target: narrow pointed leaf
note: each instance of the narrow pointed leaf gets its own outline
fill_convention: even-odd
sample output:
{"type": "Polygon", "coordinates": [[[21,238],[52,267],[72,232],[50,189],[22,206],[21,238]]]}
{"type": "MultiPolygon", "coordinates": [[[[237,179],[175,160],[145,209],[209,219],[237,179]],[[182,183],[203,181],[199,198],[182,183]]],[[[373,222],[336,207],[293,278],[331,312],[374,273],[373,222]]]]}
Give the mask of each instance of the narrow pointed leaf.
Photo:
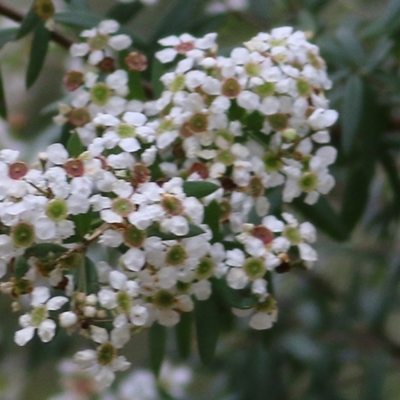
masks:
{"type": "Polygon", "coordinates": [[[389,152],[387,149],[382,147],[379,151],[379,155],[378,158],[380,163],[386,172],[387,178],[391,186],[393,193],[394,200],[394,204],[397,210],[400,210],[400,180],[399,171],[396,162],[395,158],[389,152]]]}
{"type": "Polygon", "coordinates": [[[4,46],[7,43],[16,39],[16,35],[18,31],[18,28],[8,28],[0,30],[0,48],[4,46]]]}
{"type": "Polygon", "coordinates": [[[220,331],[218,308],[218,304],[214,294],[212,294],[209,299],[202,301],[195,301],[195,321],[197,340],[198,349],[201,361],[205,364],[210,364],[213,360],[217,344],[220,331]]]}
{"type": "Polygon", "coordinates": [[[213,193],[221,187],[213,183],[205,181],[187,181],[183,183],[183,190],[188,197],[191,197],[202,198],[209,195],[213,193]]]}
{"type": "Polygon", "coordinates": [[[47,53],[49,43],[50,39],[50,34],[49,30],[45,27],[43,22],[42,22],[36,26],[34,31],[34,35],[31,48],[28,67],[26,77],[26,84],[27,88],[31,87],[35,82],[39,75],[43,66],[47,53]]]}
{"type": "Polygon", "coordinates": [[[355,35],[353,31],[347,27],[340,27],[337,33],[336,37],[347,56],[348,60],[352,62],[355,65],[359,66],[363,66],[365,62],[365,54],[361,44],[359,40],[355,35]]]}
{"type": "Polygon", "coordinates": [[[24,257],[28,259],[29,257],[33,257],[37,258],[41,260],[46,260],[50,258],[56,258],[60,256],[65,253],[68,249],[60,245],[52,243],[39,243],[33,245],[25,250],[24,257]]]}
{"type": "Polygon", "coordinates": [[[153,98],[159,98],[159,97],[164,89],[164,86],[160,79],[160,78],[167,70],[167,69],[164,64],[160,62],[157,58],[154,57],[152,61],[151,79],[153,90],[153,98]]]}
{"type": "Polygon", "coordinates": [[[0,115],[3,119],[7,119],[7,107],[5,93],[4,89],[3,80],[1,72],[0,73],[0,115]]]}
{"type": "Polygon", "coordinates": [[[55,14],[53,18],[55,22],[61,23],[70,26],[88,29],[92,28],[98,25],[104,18],[101,16],[90,12],[80,11],[66,11],[60,12],[55,14]]]}
{"type": "Polygon", "coordinates": [[[69,139],[67,143],[67,149],[70,156],[74,158],[78,157],[82,152],[83,152],[84,148],[80,139],[78,135],[75,132],[71,134],[69,139]]]}
{"type": "Polygon", "coordinates": [[[346,154],[350,153],[352,149],[358,133],[361,121],[363,109],[363,83],[360,77],[356,75],[352,75],[348,79],[344,88],[342,108],[340,115],[342,130],[341,134],[342,144],[342,148],[346,154]]]}
{"type": "Polygon", "coordinates": [[[189,224],[189,231],[186,235],[178,236],[171,233],[166,233],[159,230],[157,226],[153,226],[148,230],[147,235],[148,236],[156,236],[162,239],[163,240],[175,240],[192,237],[197,236],[204,233],[203,229],[193,224],[189,224]]]}
{"type": "Polygon", "coordinates": [[[222,213],[221,207],[216,200],[214,200],[205,207],[204,218],[203,223],[207,224],[213,233],[213,237],[211,243],[216,243],[222,240],[222,235],[220,223],[220,217],[222,213]]]}
{"type": "Polygon", "coordinates": [[[14,267],[15,275],[15,279],[20,280],[18,279],[22,279],[29,269],[29,266],[26,258],[22,257],[18,257],[15,263],[14,267]]]}
{"type": "Polygon", "coordinates": [[[161,325],[157,323],[154,323],[149,330],[149,348],[150,366],[154,374],[158,376],[160,371],[165,354],[166,346],[167,332],[166,327],[161,325]]]}
{"type": "Polygon", "coordinates": [[[192,342],[193,320],[194,320],[193,316],[193,312],[185,312],[181,314],[181,318],[175,329],[176,331],[176,336],[177,346],[178,352],[181,358],[185,360],[190,356],[192,342]]]}
{"type": "Polygon", "coordinates": [[[68,4],[70,9],[77,11],[88,11],[88,8],[86,0],[65,0],[68,4]]]}
{"type": "Polygon", "coordinates": [[[86,287],[86,293],[89,294],[97,294],[100,288],[97,271],[95,265],[91,259],[87,257],[85,257],[84,264],[85,273],[86,287]]]}
{"type": "Polygon", "coordinates": [[[31,32],[41,21],[40,17],[38,16],[32,7],[25,16],[19,28],[16,38],[19,39],[25,36],[31,32]]]}
{"type": "Polygon", "coordinates": [[[89,232],[91,227],[91,223],[93,219],[93,214],[92,209],[88,209],[90,210],[85,214],[81,214],[72,216],[72,218],[71,218],[75,225],[75,233],[79,239],[79,240],[83,240],[84,236],[89,232]]]}

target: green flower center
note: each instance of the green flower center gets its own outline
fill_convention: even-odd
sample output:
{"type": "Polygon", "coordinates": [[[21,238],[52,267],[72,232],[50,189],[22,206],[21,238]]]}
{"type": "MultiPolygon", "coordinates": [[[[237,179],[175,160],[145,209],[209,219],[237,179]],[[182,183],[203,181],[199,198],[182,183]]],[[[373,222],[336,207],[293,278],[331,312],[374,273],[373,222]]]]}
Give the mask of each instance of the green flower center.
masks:
{"type": "Polygon", "coordinates": [[[90,91],[91,99],[93,103],[97,105],[102,106],[106,105],[111,95],[111,89],[104,83],[98,83],[92,87],[90,91]]]}
{"type": "Polygon", "coordinates": [[[135,129],[134,127],[130,125],[125,123],[121,123],[118,128],[117,131],[118,136],[121,138],[129,138],[135,136],[135,129]]]}
{"type": "Polygon", "coordinates": [[[68,209],[66,201],[62,199],[54,199],[56,200],[52,200],[47,204],[46,211],[46,215],[52,220],[56,222],[63,220],[67,217],[68,213],[68,209]]]}
{"type": "Polygon", "coordinates": [[[292,245],[297,245],[302,242],[302,238],[300,233],[298,229],[297,228],[292,226],[289,226],[284,230],[283,235],[285,237],[290,241],[292,245]]]}
{"type": "Polygon", "coordinates": [[[117,354],[117,352],[114,346],[110,342],[106,342],[99,346],[97,350],[97,359],[100,365],[107,365],[111,363],[113,361],[117,354]]]}
{"type": "Polygon", "coordinates": [[[181,265],[186,259],[187,258],[187,254],[184,248],[180,245],[173,245],[169,250],[166,255],[166,260],[165,260],[167,264],[175,266],[181,265]]]}
{"type": "Polygon", "coordinates": [[[245,70],[248,75],[252,77],[260,76],[259,75],[261,70],[261,66],[258,64],[252,63],[248,63],[250,64],[245,65],[245,70]]]}
{"type": "Polygon", "coordinates": [[[132,305],[132,302],[130,296],[125,292],[121,291],[117,293],[117,301],[118,305],[125,313],[129,312],[130,309],[132,305]]]}
{"type": "Polygon", "coordinates": [[[113,207],[111,207],[114,212],[123,217],[126,217],[135,210],[135,206],[134,205],[130,200],[122,198],[118,198],[113,201],[112,206],[113,207]]]}
{"type": "Polygon", "coordinates": [[[243,268],[250,280],[254,280],[262,278],[265,274],[266,268],[262,259],[258,258],[250,258],[246,260],[246,261],[243,268]]]}
{"type": "Polygon", "coordinates": [[[192,132],[197,133],[205,132],[207,130],[208,126],[208,120],[207,115],[200,113],[196,113],[190,118],[188,127],[192,132]]]}
{"type": "Polygon", "coordinates": [[[99,34],[89,39],[88,43],[91,50],[100,50],[104,49],[107,45],[109,40],[109,36],[101,34],[99,34]]]}
{"type": "Polygon", "coordinates": [[[175,77],[175,78],[170,84],[168,88],[171,92],[177,92],[183,89],[185,85],[185,76],[181,75],[179,75],[175,77]]]}
{"type": "Polygon", "coordinates": [[[45,305],[41,305],[33,309],[31,313],[31,325],[37,328],[44,320],[48,318],[48,311],[45,305]]]}
{"type": "Polygon", "coordinates": [[[259,96],[264,98],[265,97],[271,96],[274,94],[275,90],[275,84],[271,82],[266,82],[261,85],[255,87],[255,91],[259,96]]]}
{"type": "Polygon", "coordinates": [[[173,306],[174,302],[174,296],[169,292],[165,290],[162,290],[158,292],[154,295],[153,302],[156,306],[163,308],[169,308],[173,306]]]}
{"type": "Polygon", "coordinates": [[[27,223],[20,223],[13,227],[11,236],[15,246],[20,247],[28,247],[34,242],[35,236],[34,230],[33,226],[27,223]]]}
{"type": "Polygon", "coordinates": [[[219,152],[217,158],[220,162],[227,166],[231,166],[234,162],[236,158],[229,150],[223,150],[219,152]]]}
{"type": "Polygon", "coordinates": [[[146,232],[139,229],[134,226],[131,226],[125,230],[123,234],[124,242],[127,246],[134,247],[140,247],[143,243],[146,238],[146,232]]]}
{"type": "Polygon", "coordinates": [[[309,83],[304,79],[299,79],[296,84],[297,89],[301,97],[307,97],[309,96],[311,92],[311,88],[309,83]]]}
{"type": "Polygon", "coordinates": [[[306,192],[309,192],[316,189],[318,182],[318,178],[316,174],[309,172],[307,172],[302,175],[299,181],[299,185],[302,190],[306,192]]]}
{"type": "Polygon", "coordinates": [[[200,280],[202,279],[206,279],[210,278],[213,274],[214,270],[214,264],[211,258],[207,257],[203,257],[200,261],[195,271],[196,275],[196,278],[200,280]]]}
{"type": "Polygon", "coordinates": [[[168,214],[172,216],[175,215],[180,215],[183,211],[183,206],[180,200],[175,197],[171,195],[164,195],[161,204],[164,209],[168,214]]]}
{"type": "Polygon", "coordinates": [[[282,168],[283,164],[282,162],[276,154],[272,153],[266,153],[263,159],[266,169],[269,172],[274,172],[278,171],[282,168]]]}

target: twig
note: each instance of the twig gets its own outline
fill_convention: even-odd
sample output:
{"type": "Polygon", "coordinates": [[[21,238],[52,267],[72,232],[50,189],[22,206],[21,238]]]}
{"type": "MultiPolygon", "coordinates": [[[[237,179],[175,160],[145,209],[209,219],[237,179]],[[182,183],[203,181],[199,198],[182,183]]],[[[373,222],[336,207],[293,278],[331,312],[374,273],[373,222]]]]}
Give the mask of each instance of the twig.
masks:
{"type": "MultiPolygon", "coordinates": [[[[8,18],[17,22],[22,22],[26,16],[24,14],[17,10],[0,2],[0,14],[8,18]]],[[[51,39],[56,43],[67,49],[69,49],[73,43],[73,40],[65,36],[57,30],[51,31],[51,39]]]]}

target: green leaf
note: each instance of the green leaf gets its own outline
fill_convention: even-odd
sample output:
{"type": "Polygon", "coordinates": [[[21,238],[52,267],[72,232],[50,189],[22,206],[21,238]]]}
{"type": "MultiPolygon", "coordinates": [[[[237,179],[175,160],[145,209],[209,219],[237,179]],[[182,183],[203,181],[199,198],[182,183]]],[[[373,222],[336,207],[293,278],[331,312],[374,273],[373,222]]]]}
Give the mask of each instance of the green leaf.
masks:
{"type": "Polygon", "coordinates": [[[83,292],[87,294],[97,294],[100,289],[98,278],[97,270],[95,265],[91,259],[85,256],[83,263],[72,270],[73,272],[75,287],[78,290],[83,292]]]}
{"type": "Polygon", "coordinates": [[[25,250],[24,256],[27,260],[30,257],[34,257],[44,261],[50,258],[57,258],[64,254],[68,249],[60,245],[52,243],[39,243],[33,245],[25,250]]]}
{"type": "Polygon", "coordinates": [[[396,302],[398,297],[397,290],[400,280],[400,264],[397,258],[393,260],[387,271],[382,287],[380,288],[378,297],[373,307],[370,307],[369,312],[368,319],[372,328],[376,332],[381,332],[385,324],[388,316],[396,302]]]}
{"type": "Polygon", "coordinates": [[[202,198],[209,195],[213,193],[221,187],[213,183],[205,181],[185,181],[183,184],[183,191],[185,192],[186,196],[191,197],[202,198]]]}
{"type": "Polygon", "coordinates": [[[97,270],[95,265],[91,259],[85,256],[84,265],[86,284],[86,293],[89,294],[97,294],[100,289],[98,278],[97,270]]]}
{"type": "Polygon", "coordinates": [[[195,300],[195,321],[197,340],[198,349],[201,361],[205,364],[210,364],[213,360],[220,331],[217,299],[215,298],[215,294],[212,294],[209,299],[202,301],[195,300]]]}
{"type": "Polygon", "coordinates": [[[309,205],[305,203],[300,199],[295,199],[293,202],[294,207],[303,214],[306,219],[307,219],[317,227],[333,238],[340,241],[344,241],[348,239],[350,232],[345,222],[333,209],[324,197],[320,197],[317,203],[313,205],[309,205]]]}
{"type": "Polygon", "coordinates": [[[83,214],[73,215],[71,218],[75,225],[75,232],[80,241],[81,240],[82,240],[86,234],[90,231],[91,227],[91,223],[93,219],[93,213],[91,208],[87,213],[83,214]]]}
{"type": "Polygon", "coordinates": [[[5,93],[4,89],[3,80],[1,72],[0,73],[0,115],[3,119],[7,119],[7,107],[5,93]]]}
{"type": "Polygon", "coordinates": [[[179,34],[186,31],[190,31],[191,27],[195,21],[194,17],[200,11],[203,0],[192,0],[189,2],[186,0],[179,0],[174,3],[174,5],[163,15],[152,39],[152,43],[161,38],[175,34],[179,34]]]}
{"type": "Polygon", "coordinates": [[[8,28],[0,30],[0,48],[4,46],[7,43],[16,39],[16,35],[18,31],[18,28],[8,28]]]}
{"type": "Polygon", "coordinates": [[[389,40],[385,37],[382,37],[378,42],[375,47],[374,51],[370,55],[364,69],[368,73],[373,72],[383,61],[387,59],[389,53],[392,49],[394,45],[393,41],[389,40]]]}
{"type": "Polygon", "coordinates": [[[32,7],[25,16],[19,28],[16,38],[19,39],[25,36],[31,32],[42,20],[40,18],[36,13],[32,7]]]}
{"type": "Polygon", "coordinates": [[[221,241],[223,236],[222,235],[220,223],[220,217],[222,213],[221,207],[215,199],[211,202],[205,207],[204,218],[203,223],[207,224],[213,233],[213,237],[211,243],[215,243],[221,241]]]}
{"type": "Polygon", "coordinates": [[[355,65],[359,66],[363,66],[365,63],[365,54],[361,44],[359,40],[351,29],[347,27],[341,27],[337,32],[336,37],[346,55],[347,59],[355,65]]]}
{"type": "Polygon", "coordinates": [[[49,43],[50,39],[50,33],[48,29],[44,26],[44,22],[42,22],[36,26],[34,31],[34,35],[31,48],[28,67],[26,77],[26,84],[27,88],[31,87],[38,77],[43,66],[47,53],[49,43]]]}
{"type": "Polygon", "coordinates": [[[158,59],[154,57],[152,61],[151,72],[151,79],[153,90],[153,98],[159,98],[161,94],[164,89],[164,85],[161,81],[160,78],[167,70],[165,64],[161,63],[158,59]]]}
{"type": "Polygon", "coordinates": [[[378,153],[379,145],[379,141],[387,122],[388,115],[386,109],[377,104],[377,93],[371,88],[365,85],[365,90],[362,117],[362,121],[360,127],[360,134],[357,138],[356,144],[349,169],[344,192],[343,203],[341,212],[341,216],[351,232],[362,216],[368,201],[369,193],[369,188],[373,178],[375,170],[375,165],[378,153]]]}
{"type": "Polygon", "coordinates": [[[15,267],[14,265],[15,271],[15,279],[19,280],[23,278],[26,273],[28,272],[29,268],[29,266],[26,258],[22,257],[18,257],[15,263],[15,267]]]}
{"type": "Polygon", "coordinates": [[[387,149],[380,147],[379,152],[378,159],[385,171],[389,182],[392,188],[394,201],[393,202],[398,211],[400,211],[400,180],[399,173],[395,158],[391,155],[387,149]]]}
{"type": "Polygon", "coordinates": [[[60,12],[55,14],[53,18],[55,22],[61,23],[70,26],[88,29],[95,27],[104,19],[102,16],[90,12],[80,11],[66,11],[60,12]]]}
{"type": "Polygon", "coordinates": [[[107,13],[107,18],[115,20],[122,24],[126,23],[135,17],[139,11],[143,9],[144,5],[140,1],[136,1],[132,3],[120,4],[115,4],[107,13]]]}
{"type": "Polygon", "coordinates": [[[190,356],[192,341],[193,321],[194,317],[193,312],[183,312],[181,316],[179,323],[175,326],[176,334],[177,346],[178,352],[181,358],[185,360],[190,356]]]}
{"type": "Polygon", "coordinates": [[[148,229],[147,235],[148,237],[155,236],[159,237],[163,240],[175,240],[193,237],[204,233],[204,230],[196,225],[192,224],[189,224],[189,231],[186,235],[178,236],[171,233],[165,233],[159,230],[158,226],[154,225],[148,229]]]}
{"type": "Polygon", "coordinates": [[[348,79],[344,88],[343,97],[342,109],[340,114],[342,131],[341,134],[342,144],[342,148],[345,153],[349,154],[353,148],[354,143],[358,133],[361,121],[363,109],[363,83],[360,77],[356,75],[351,75],[348,79]]]}
{"type": "Polygon", "coordinates": [[[70,135],[70,137],[67,143],[67,150],[69,154],[72,158],[75,158],[79,156],[84,150],[84,148],[80,139],[77,133],[75,132],[70,135]]]}
{"type": "Polygon", "coordinates": [[[220,279],[214,279],[212,283],[213,285],[213,290],[221,297],[228,307],[232,307],[240,309],[249,309],[255,306],[257,302],[255,298],[249,290],[236,290],[231,288],[227,285],[226,280],[220,279]]]}
{"type": "Polygon", "coordinates": [[[88,8],[86,0],[63,0],[65,1],[69,4],[69,8],[74,10],[77,11],[77,10],[82,11],[88,11],[88,8]]]}
{"type": "Polygon", "coordinates": [[[166,347],[167,332],[166,327],[161,325],[157,323],[154,323],[149,330],[149,348],[150,366],[155,375],[158,376],[161,368],[165,353],[166,347]]]}

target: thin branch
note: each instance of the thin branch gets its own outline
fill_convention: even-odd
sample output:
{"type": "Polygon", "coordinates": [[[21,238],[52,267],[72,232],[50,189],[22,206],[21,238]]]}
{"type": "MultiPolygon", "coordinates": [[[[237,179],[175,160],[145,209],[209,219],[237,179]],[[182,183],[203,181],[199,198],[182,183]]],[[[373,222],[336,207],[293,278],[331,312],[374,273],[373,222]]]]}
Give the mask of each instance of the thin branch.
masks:
{"type": "MultiPolygon", "coordinates": [[[[0,14],[8,18],[17,22],[22,22],[26,16],[24,14],[17,10],[0,2],[0,14]]],[[[51,39],[56,43],[67,49],[69,49],[73,43],[73,40],[65,36],[57,30],[51,31],[51,39]]]]}

